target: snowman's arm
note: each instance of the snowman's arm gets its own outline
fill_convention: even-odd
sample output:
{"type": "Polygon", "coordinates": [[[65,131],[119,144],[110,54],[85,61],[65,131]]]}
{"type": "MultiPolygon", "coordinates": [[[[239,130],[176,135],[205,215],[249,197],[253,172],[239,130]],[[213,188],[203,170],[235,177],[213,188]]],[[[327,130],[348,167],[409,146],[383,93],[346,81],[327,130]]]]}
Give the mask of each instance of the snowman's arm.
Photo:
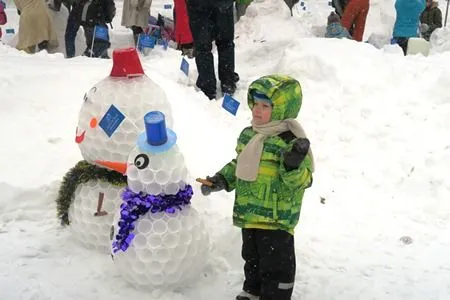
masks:
{"type": "Polygon", "coordinates": [[[94,216],[103,216],[107,215],[107,212],[103,210],[102,209],[103,204],[104,200],[104,193],[100,192],[99,194],[97,206],[97,210],[94,214],[94,216]]]}
{"type": "Polygon", "coordinates": [[[200,183],[209,187],[212,187],[214,184],[212,182],[205,179],[200,178],[196,178],[196,181],[200,183]]]}

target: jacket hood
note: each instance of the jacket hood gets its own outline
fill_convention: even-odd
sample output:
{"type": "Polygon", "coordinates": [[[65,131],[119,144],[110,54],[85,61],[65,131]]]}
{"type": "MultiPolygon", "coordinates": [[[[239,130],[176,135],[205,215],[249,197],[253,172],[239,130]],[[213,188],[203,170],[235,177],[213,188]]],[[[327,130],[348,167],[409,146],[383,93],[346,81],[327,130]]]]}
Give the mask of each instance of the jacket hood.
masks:
{"type": "Polygon", "coordinates": [[[250,109],[252,109],[254,105],[253,92],[256,91],[265,95],[271,99],[273,107],[271,118],[272,121],[279,120],[283,120],[291,118],[295,119],[297,117],[301,107],[302,101],[302,91],[300,83],[294,78],[284,75],[267,75],[269,76],[264,76],[252,82],[248,90],[248,94],[247,98],[250,109]]]}

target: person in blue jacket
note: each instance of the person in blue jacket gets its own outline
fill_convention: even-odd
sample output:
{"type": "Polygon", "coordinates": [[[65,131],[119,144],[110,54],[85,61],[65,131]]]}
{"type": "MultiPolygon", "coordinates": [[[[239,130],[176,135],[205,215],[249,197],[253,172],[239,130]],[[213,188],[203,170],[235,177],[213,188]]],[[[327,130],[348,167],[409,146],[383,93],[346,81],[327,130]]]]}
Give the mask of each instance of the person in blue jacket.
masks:
{"type": "Polygon", "coordinates": [[[399,45],[402,49],[406,56],[408,41],[410,37],[419,37],[419,22],[421,13],[425,10],[425,0],[396,0],[395,5],[396,14],[397,14],[393,32],[393,41],[399,45]]]}

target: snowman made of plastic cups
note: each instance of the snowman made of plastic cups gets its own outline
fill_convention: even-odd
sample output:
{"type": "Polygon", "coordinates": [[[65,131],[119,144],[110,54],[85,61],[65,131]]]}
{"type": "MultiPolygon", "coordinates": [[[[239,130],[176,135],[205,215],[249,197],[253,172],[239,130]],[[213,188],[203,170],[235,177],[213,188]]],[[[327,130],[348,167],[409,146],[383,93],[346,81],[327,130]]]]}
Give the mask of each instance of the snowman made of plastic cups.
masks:
{"type": "Polygon", "coordinates": [[[127,184],[127,179],[124,175],[126,170],[118,168],[115,162],[126,162],[129,154],[135,146],[137,137],[144,129],[143,118],[148,111],[158,110],[168,115],[167,122],[170,127],[174,123],[171,117],[171,106],[164,90],[144,73],[138,54],[134,48],[114,49],[113,56],[113,63],[110,75],[96,83],[84,96],[77,125],[75,141],[79,147],[84,160],[80,162],[67,173],[61,185],[59,195],[57,199],[57,212],[62,225],[68,225],[74,239],[79,244],[89,249],[94,249],[106,254],[110,253],[110,228],[113,223],[114,215],[121,203],[120,193],[127,184]]]}
{"type": "Polygon", "coordinates": [[[137,147],[130,153],[126,167],[127,180],[128,184],[122,195],[123,202],[115,216],[114,224],[111,230],[112,248],[112,257],[119,271],[124,278],[135,286],[156,289],[175,289],[186,285],[197,279],[204,266],[209,249],[210,241],[203,222],[197,210],[191,206],[190,201],[193,195],[192,187],[186,183],[188,173],[184,163],[184,159],[176,144],[177,136],[172,130],[166,127],[164,114],[159,111],[151,111],[145,115],[144,120],[146,131],[138,136],[137,147]]]}

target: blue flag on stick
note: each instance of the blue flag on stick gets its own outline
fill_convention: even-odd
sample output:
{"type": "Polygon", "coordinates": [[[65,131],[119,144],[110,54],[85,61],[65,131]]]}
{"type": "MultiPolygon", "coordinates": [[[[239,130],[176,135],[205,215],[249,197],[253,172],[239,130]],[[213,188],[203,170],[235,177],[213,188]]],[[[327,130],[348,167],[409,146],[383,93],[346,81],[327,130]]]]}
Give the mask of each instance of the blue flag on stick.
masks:
{"type": "Polygon", "coordinates": [[[222,107],[230,113],[234,115],[236,115],[237,111],[239,107],[240,103],[230,95],[228,94],[226,94],[223,99],[222,107]]]}
{"type": "Polygon", "coordinates": [[[100,39],[105,41],[109,41],[109,35],[107,26],[99,25],[98,25],[94,27],[94,35],[95,39],[100,39]]]}
{"type": "Polygon", "coordinates": [[[181,67],[180,65],[180,69],[187,77],[189,73],[189,64],[185,58],[182,58],[181,67]]]}
{"type": "Polygon", "coordinates": [[[154,48],[156,42],[156,38],[148,34],[141,34],[139,37],[139,46],[138,44],[139,49],[144,48],[154,48]]]}

